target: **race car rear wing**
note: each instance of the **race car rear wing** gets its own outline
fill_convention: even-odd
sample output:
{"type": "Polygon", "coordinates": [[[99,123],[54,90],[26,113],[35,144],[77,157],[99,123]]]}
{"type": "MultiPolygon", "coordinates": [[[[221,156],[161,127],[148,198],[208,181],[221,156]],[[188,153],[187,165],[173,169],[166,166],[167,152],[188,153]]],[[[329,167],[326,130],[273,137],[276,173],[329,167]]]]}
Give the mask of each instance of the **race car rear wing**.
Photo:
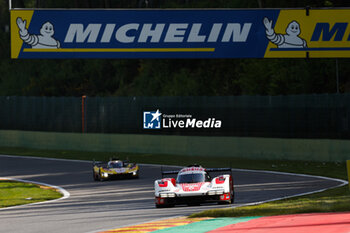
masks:
{"type": "Polygon", "coordinates": [[[217,172],[226,171],[230,171],[231,173],[232,169],[230,168],[206,168],[205,170],[208,172],[217,172]]]}
{"type": "Polygon", "coordinates": [[[161,171],[162,175],[163,178],[163,175],[176,174],[177,174],[181,171],[180,170],[178,171],[161,171]]]}
{"type": "MultiPolygon", "coordinates": [[[[206,168],[205,171],[210,172],[216,172],[229,171],[231,174],[232,176],[232,169],[230,168],[206,168]]],[[[180,170],[174,171],[163,171],[163,167],[161,167],[161,171],[162,177],[162,179],[164,175],[177,174],[181,171],[180,170]]]]}
{"type": "MultiPolygon", "coordinates": [[[[106,168],[108,166],[108,162],[95,161],[95,159],[93,159],[93,166],[96,166],[106,168]]],[[[128,160],[120,160],[123,161],[123,167],[128,167],[130,165],[131,167],[136,166],[136,163],[133,163],[128,160]]]]}

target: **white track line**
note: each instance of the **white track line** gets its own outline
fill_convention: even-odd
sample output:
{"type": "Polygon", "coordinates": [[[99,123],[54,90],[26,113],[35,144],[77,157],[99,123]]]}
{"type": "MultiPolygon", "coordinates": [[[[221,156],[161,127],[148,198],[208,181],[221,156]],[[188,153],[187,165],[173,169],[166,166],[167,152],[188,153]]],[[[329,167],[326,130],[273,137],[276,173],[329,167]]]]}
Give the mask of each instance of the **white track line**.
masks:
{"type": "Polygon", "coordinates": [[[64,189],[58,186],[56,186],[44,183],[33,181],[19,179],[13,178],[4,177],[0,177],[0,180],[19,181],[18,182],[30,183],[45,186],[58,190],[63,196],[62,198],[47,201],[39,202],[32,203],[28,204],[14,206],[2,208],[0,208],[0,211],[5,210],[11,209],[28,206],[42,204],[50,203],[59,201],[60,200],[66,199],[70,197],[70,193],[64,189]]]}

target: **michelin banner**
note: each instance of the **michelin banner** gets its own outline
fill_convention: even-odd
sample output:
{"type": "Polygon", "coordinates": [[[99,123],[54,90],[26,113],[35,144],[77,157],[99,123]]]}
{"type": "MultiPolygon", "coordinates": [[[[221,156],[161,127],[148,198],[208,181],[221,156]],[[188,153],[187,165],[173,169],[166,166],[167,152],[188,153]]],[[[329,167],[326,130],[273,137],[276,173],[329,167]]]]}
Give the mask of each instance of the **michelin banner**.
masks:
{"type": "Polygon", "coordinates": [[[350,9],[335,9],[331,10],[319,9],[307,10],[303,9],[291,10],[238,10],[226,9],[170,10],[165,10],[11,10],[11,57],[15,59],[55,58],[287,58],[350,57],[350,9]]]}

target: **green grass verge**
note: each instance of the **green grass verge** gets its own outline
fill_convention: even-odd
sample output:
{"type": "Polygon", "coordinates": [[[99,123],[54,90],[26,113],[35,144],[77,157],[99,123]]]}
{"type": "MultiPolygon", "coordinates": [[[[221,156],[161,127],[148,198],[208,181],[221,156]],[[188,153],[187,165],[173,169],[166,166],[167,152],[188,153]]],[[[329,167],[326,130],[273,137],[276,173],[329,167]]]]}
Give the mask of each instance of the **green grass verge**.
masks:
{"type": "Polygon", "coordinates": [[[54,189],[46,186],[41,186],[34,184],[15,181],[9,180],[0,180],[0,208],[9,207],[13,206],[33,203],[37,202],[41,202],[56,199],[63,197],[61,193],[54,189]]]}
{"type": "MultiPolygon", "coordinates": [[[[134,162],[140,163],[178,165],[200,164],[206,167],[229,167],[245,169],[267,170],[316,175],[331,177],[347,180],[346,162],[311,162],[299,161],[271,160],[254,160],[238,158],[216,158],[196,156],[161,155],[99,152],[63,151],[43,150],[39,150],[19,148],[0,148],[0,154],[46,157],[70,159],[91,160],[107,160],[112,157],[118,157],[121,159],[128,159],[134,162]]],[[[191,217],[202,217],[206,216],[215,217],[259,216],[300,213],[315,212],[344,211],[350,211],[350,194],[348,186],[325,191],[321,193],[304,196],[252,206],[206,211],[191,215],[191,217]]]]}

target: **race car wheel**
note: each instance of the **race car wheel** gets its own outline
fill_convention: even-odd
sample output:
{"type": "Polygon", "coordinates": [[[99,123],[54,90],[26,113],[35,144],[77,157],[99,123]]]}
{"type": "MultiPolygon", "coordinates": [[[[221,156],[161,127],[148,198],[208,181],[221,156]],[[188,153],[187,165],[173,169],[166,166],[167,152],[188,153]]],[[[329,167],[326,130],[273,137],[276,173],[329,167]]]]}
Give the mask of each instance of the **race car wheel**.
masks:
{"type": "Polygon", "coordinates": [[[102,176],[102,172],[100,168],[99,172],[99,176],[98,180],[101,181],[103,181],[104,180],[102,176]]]}
{"type": "Polygon", "coordinates": [[[233,204],[234,202],[235,197],[234,190],[233,180],[231,176],[230,181],[230,195],[231,197],[230,204],[233,204]]]}
{"type": "Polygon", "coordinates": [[[218,202],[218,204],[233,204],[234,202],[234,188],[232,179],[230,176],[230,193],[229,191],[230,199],[228,200],[223,200],[218,202]]]}
{"type": "Polygon", "coordinates": [[[230,192],[231,197],[230,204],[233,204],[234,202],[235,196],[233,187],[230,192]]]}
{"type": "Polygon", "coordinates": [[[94,181],[98,181],[99,180],[97,176],[97,175],[93,169],[93,179],[94,181]]]}
{"type": "Polygon", "coordinates": [[[234,202],[234,190],[233,185],[232,178],[230,178],[230,200],[226,201],[226,204],[233,204],[234,202]]]}
{"type": "Polygon", "coordinates": [[[226,201],[219,201],[218,204],[223,205],[228,204],[232,204],[231,198],[230,200],[226,201]]]}
{"type": "Polygon", "coordinates": [[[166,198],[160,198],[156,197],[155,206],[157,208],[161,208],[174,207],[174,204],[169,204],[166,198]]]}
{"type": "Polygon", "coordinates": [[[155,207],[158,208],[165,208],[174,207],[174,205],[172,204],[164,204],[158,205],[160,204],[155,204],[155,207]]]}

